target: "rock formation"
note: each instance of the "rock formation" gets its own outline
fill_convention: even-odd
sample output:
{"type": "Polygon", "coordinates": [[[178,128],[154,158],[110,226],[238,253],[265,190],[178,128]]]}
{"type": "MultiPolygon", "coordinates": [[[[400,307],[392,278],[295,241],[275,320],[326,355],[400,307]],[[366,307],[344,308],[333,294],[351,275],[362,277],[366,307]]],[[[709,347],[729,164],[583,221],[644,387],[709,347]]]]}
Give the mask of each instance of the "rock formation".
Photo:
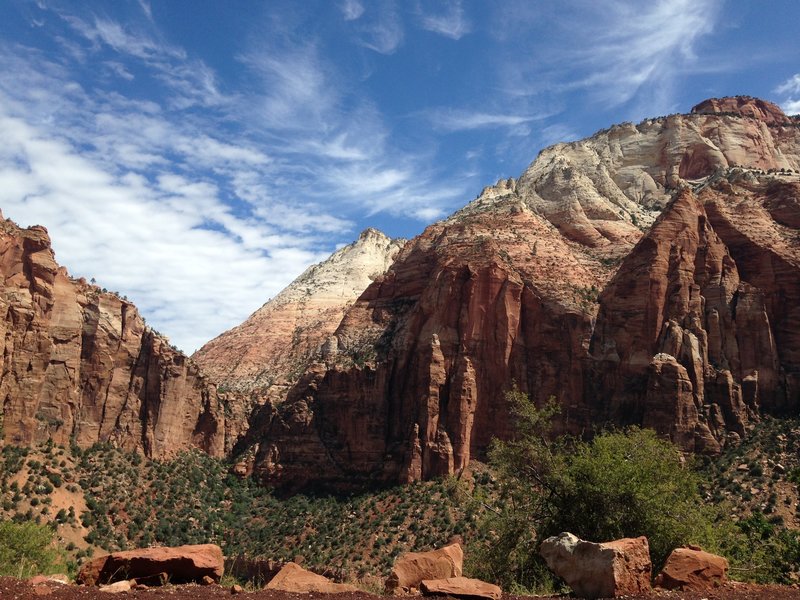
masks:
{"type": "Polygon", "coordinates": [[[687,450],[718,452],[727,435],[743,436],[747,421],[762,410],[775,414],[796,414],[799,408],[800,338],[797,333],[800,316],[800,239],[798,228],[784,225],[800,219],[800,183],[759,177],[739,168],[707,184],[696,194],[687,189],[680,192],[629,256],[599,298],[600,308],[592,341],[591,396],[597,398],[595,420],[639,424],[667,434],[687,450]]]}
{"type": "Polygon", "coordinates": [[[797,230],[799,219],[795,169],[800,170],[800,127],[771,104],[736,100],[709,105],[692,114],[670,116],[611,127],[588,140],[546,148],[519,179],[501,180],[451,217],[432,226],[403,248],[386,274],[376,279],[347,311],[323,351],[288,392],[286,403],[264,405],[237,451],[249,450],[255,475],[275,485],[354,485],[384,481],[409,481],[458,471],[484,452],[491,437],[510,435],[511,425],[503,394],[515,383],[539,404],[555,395],[562,407],[556,430],[580,433],[606,421],[652,425],[687,449],[712,452],[744,433],[747,422],[763,409],[774,412],[797,410],[797,230]]]}
{"type": "Polygon", "coordinates": [[[734,97],[714,98],[705,100],[692,108],[690,113],[697,114],[731,114],[749,117],[770,125],[786,125],[792,123],[792,119],[783,113],[782,109],[774,103],[749,96],[738,96],[734,97]]]}
{"type": "Polygon", "coordinates": [[[500,600],[502,597],[502,589],[498,586],[479,580],[462,576],[443,579],[423,580],[420,584],[420,590],[424,596],[444,596],[457,598],[467,600],[476,600],[480,599],[491,600],[500,600]]]}
{"type": "Polygon", "coordinates": [[[558,577],[562,578],[578,597],[591,599],[643,595],[649,593],[652,568],[647,537],[627,538],[601,543],[585,541],[570,533],[564,532],[559,535],[548,538],[541,543],[540,553],[549,567],[558,577]]]}
{"type": "Polygon", "coordinates": [[[676,548],[668,558],[663,569],[654,582],[656,586],[671,590],[696,591],[713,589],[728,582],[727,574],[729,567],[728,561],[723,557],[705,552],[698,547],[676,548]]]}
{"type": "Polygon", "coordinates": [[[433,226],[405,246],[386,275],[377,279],[347,312],[331,340],[324,345],[323,362],[314,363],[289,393],[286,404],[264,406],[246,440],[256,447],[255,472],[268,483],[290,482],[294,485],[315,482],[408,481],[450,473],[465,467],[475,452],[484,449],[494,435],[508,435],[511,430],[504,395],[513,380],[543,402],[551,395],[570,397],[562,414],[566,421],[587,423],[588,411],[583,402],[581,366],[592,330],[594,298],[612,270],[560,235],[557,229],[511,194],[487,211],[468,211],[433,226]]]}
{"type": "Polygon", "coordinates": [[[334,332],[346,310],[376,278],[384,273],[406,241],[393,240],[374,229],[365,229],[355,242],[340,249],[325,261],[310,267],[277,296],[269,301],[240,325],[220,335],[203,346],[192,357],[222,388],[240,392],[258,392],[274,400],[283,400],[288,388],[305,370],[311,357],[316,355],[321,344],[334,332]]]}
{"type": "Polygon", "coordinates": [[[425,552],[408,552],[397,558],[385,586],[387,593],[403,594],[418,588],[423,580],[445,580],[451,578],[461,578],[463,569],[463,551],[459,543],[454,543],[439,549],[425,552]]]}
{"type": "Polygon", "coordinates": [[[252,473],[266,483],[293,488],[317,484],[340,487],[411,481],[459,471],[484,454],[490,440],[513,432],[504,394],[515,384],[541,405],[553,395],[562,406],[555,431],[582,434],[605,422],[652,426],[690,451],[714,452],[741,437],[760,412],[798,414],[800,393],[800,122],[760,99],[737,97],[703,101],[692,112],[614,126],[582,141],[546,148],[518,179],[502,179],[462,209],[404,245],[372,230],[307,272],[238,327],[209,342],[194,356],[224,394],[188,359],[147,328],[130,303],[69,278],[55,263],[44,230],[5,226],[0,251],[6,336],[2,390],[5,440],[27,444],[47,437],[84,444],[106,440],[159,457],[194,446],[219,456],[233,447],[239,473],[252,473]]]}
{"type": "Polygon", "coordinates": [[[267,584],[265,589],[296,593],[314,593],[331,594],[360,591],[355,586],[334,582],[325,577],[306,570],[293,562],[288,562],[267,584]]]}
{"type": "Polygon", "coordinates": [[[87,585],[98,585],[133,579],[144,581],[158,579],[163,575],[165,580],[174,583],[201,582],[206,576],[215,582],[219,582],[224,572],[224,557],[220,547],[213,544],[202,544],[173,547],[156,547],[122,551],[94,558],[82,566],[76,578],[77,583],[87,585]]]}
{"type": "Polygon", "coordinates": [[[198,448],[220,457],[225,451],[225,408],[217,398],[214,386],[200,373],[196,365],[145,324],[134,305],[115,294],[102,292],[98,287],[70,277],[55,261],[47,231],[42,226],[23,229],[4,219],[0,223],[0,325],[3,342],[3,369],[0,378],[0,401],[2,405],[2,439],[10,444],[27,445],[51,439],[60,444],[75,443],[84,447],[96,442],[112,442],[128,450],[138,449],[153,457],[165,457],[190,448],[198,448]]]}

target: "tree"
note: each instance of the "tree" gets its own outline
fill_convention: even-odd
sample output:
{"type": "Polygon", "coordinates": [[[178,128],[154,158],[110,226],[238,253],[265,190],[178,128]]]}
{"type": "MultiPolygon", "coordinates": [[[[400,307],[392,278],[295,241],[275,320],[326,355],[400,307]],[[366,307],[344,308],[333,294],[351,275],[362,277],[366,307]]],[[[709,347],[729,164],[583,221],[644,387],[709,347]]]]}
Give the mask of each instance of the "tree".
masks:
{"type": "Polygon", "coordinates": [[[514,389],[505,396],[510,403],[516,431],[513,440],[493,442],[488,456],[501,486],[498,501],[489,509],[483,529],[486,542],[477,552],[471,568],[474,574],[501,583],[509,589],[542,589],[553,585],[552,577],[538,554],[539,544],[547,537],[567,530],[584,539],[599,542],[625,537],[648,536],[654,565],[659,568],[673,548],[690,542],[705,543],[710,540],[711,522],[703,510],[698,477],[684,462],[678,449],[669,442],[658,438],[653,431],[632,428],[622,431],[601,432],[588,442],[569,437],[551,438],[551,420],[558,410],[553,401],[538,410],[528,396],[514,389]]]}

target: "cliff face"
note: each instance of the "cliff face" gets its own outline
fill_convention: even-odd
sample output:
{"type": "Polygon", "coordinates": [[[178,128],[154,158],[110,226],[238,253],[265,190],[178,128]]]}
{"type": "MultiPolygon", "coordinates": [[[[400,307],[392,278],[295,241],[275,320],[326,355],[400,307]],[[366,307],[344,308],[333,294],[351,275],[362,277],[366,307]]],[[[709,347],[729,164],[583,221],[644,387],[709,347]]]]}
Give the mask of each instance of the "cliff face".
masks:
{"type": "Polygon", "coordinates": [[[153,457],[164,457],[195,446],[217,457],[225,452],[225,411],[212,386],[187,357],[171,348],[166,341],[146,326],[133,305],[113,294],[103,293],[95,286],[71,279],[63,268],[57,266],[46,230],[40,226],[22,230],[10,221],[0,221],[0,327],[3,343],[3,365],[0,380],[0,401],[2,405],[2,440],[10,444],[27,445],[51,438],[57,443],[87,446],[99,441],[109,441],[129,450],[138,449],[153,457]]]}
{"type": "Polygon", "coordinates": [[[620,255],[628,252],[639,236],[637,226],[650,226],[670,200],[676,190],[688,181],[698,181],[721,169],[739,165],[766,170],[783,168],[800,169],[800,121],[788,119],[774,104],[752,99],[730,98],[704,102],[693,109],[693,113],[646,120],[637,125],[629,123],[614,126],[587,139],[567,144],[558,144],[542,151],[539,156],[519,178],[516,190],[529,206],[545,215],[567,237],[590,247],[620,255]]]}
{"type": "Polygon", "coordinates": [[[800,278],[799,185],[796,177],[762,177],[738,168],[710,182],[696,195],[687,189],[681,192],[624,262],[600,297],[600,309],[592,342],[591,395],[597,399],[597,418],[618,423],[638,423],[666,434],[688,450],[718,452],[728,435],[743,436],[747,422],[761,411],[796,414],[800,406],[798,340],[800,278]]]}
{"type": "Polygon", "coordinates": [[[510,434],[508,408],[502,399],[512,380],[542,403],[551,395],[572,398],[562,413],[564,429],[588,422],[589,410],[583,403],[581,362],[586,353],[592,326],[592,297],[610,274],[610,269],[561,236],[551,224],[533,212],[511,192],[498,201],[496,197],[489,210],[468,210],[430,228],[406,245],[387,274],[374,282],[347,312],[341,324],[323,348],[323,361],[314,365],[291,391],[285,404],[265,407],[247,441],[257,446],[254,471],[267,482],[300,486],[310,483],[351,484],[367,481],[407,481],[455,472],[482,453],[493,436],[510,434]]]}
{"type": "Polygon", "coordinates": [[[225,388],[241,393],[255,394],[277,401],[284,399],[288,389],[306,369],[311,358],[317,354],[320,346],[335,330],[347,309],[373,280],[384,273],[406,241],[393,240],[374,229],[366,229],[355,242],[339,250],[324,262],[310,267],[276,297],[268,302],[240,325],[222,334],[202,347],[192,357],[210,377],[225,388]]]}
{"type": "Polygon", "coordinates": [[[553,395],[562,407],[555,429],[580,434],[608,422],[653,427],[689,450],[712,453],[741,437],[759,413],[796,414],[800,408],[800,126],[772,104],[750,98],[722,98],[700,103],[692,113],[615,126],[583,141],[547,148],[518,179],[501,180],[459,211],[404,245],[372,230],[305,273],[240,326],[207,343],[194,357],[214,380],[213,386],[196,365],[147,328],[131,304],[72,278],[56,265],[44,229],[21,230],[6,221],[0,234],[1,324],[5,331],[1,391],[4,440],[24,445],[48,438],[85,445],[106,440],[159,457],[190,447],[239,457],[238,472],[251,472],[267,483],[290,488],[321,485],[338,488],[416,480],[459,471],[484,453],[492,437],[507,437],[513,429],[504,394],[515,384],[541,405],[553,395]]]}
{"type": "Polygon", "coordinates": [[[713,452],[741,434],[760,411],[797,411],[797,228],[796,176],[761,173],[771,169],[800,169],[800,128],[767,110],[749,112],[753,104],[724,102],[698,112],[615,126],[584,141],[550,147],[516,180],[501,181],[451,218],[431,227],[404,248],[389,271],[370,286],[344,316],[334,335],[324,345],[323,359],[311,366],[281,404],[264,406],[238,450],[250,449],[254,473],[270,484],[294,486],[317,484],[339,486],[368,481],[405,481],[455,472],[483,453],[492,436],[508,436],[511,426],[503,394],[515,383],[541,404],[552,394],[563,407],[556,428],[579,433],[606,421],[655,427],[688,449],[713,452]],[[653,224],[644,238],[640,227],[653,224]]]}

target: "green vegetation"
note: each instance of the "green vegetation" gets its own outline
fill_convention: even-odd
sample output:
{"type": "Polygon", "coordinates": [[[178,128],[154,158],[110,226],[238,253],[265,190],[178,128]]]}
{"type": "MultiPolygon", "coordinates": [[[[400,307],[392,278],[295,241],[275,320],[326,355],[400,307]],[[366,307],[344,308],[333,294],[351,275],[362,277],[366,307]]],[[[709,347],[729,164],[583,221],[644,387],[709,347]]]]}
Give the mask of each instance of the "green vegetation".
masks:
{"type": "MultiPolygon", "coordinates": [[[[421,483],[344,496],[322,495],[296,495],[286,498],[279,497],[250,479],[231,474],[230,464],[198,452],[185,453],[170,461],[150,461],[134,453],[126,453],[105,443],[82,450],[74,446],[65,467],[56,469],[62,459],[59,448],[4,451],[6,465],[14,468],[16,480],[3,486],[4,513],[17,522],[36,521],[58,527],[59,534],[72,531],[71,557],[79,562],[87,557],[86,545],[104,552],[154,545],[174,545],[217,542],[227,555],[290,561],[300,554],[309,568],[321,568],[343,579],[354,579],[367,574],[385,576],[400,552],[426,550],[445,544],[454,534],[471,538],[480,517],[480,507],[464,503],[463,483],[450,479],[421,483]],[[60,505],[42,513],[55,487],[50,480],[60,481],[62,489],[84,499],[87,510],[80,512],[60,505]],[[53,471],[53,478],[44,474],[53,471]]],[[[478,487],[491,494],[491,480],[478,487]]]]}
{"type": "Polygon", "coordinates": [[[0,521],[0,576],[11,576],[25,578],[38,574],[50,574],[65,570],[66,566],[62,554],[53,546],[53,530],[46,526],[41,526],[31,522],[19,523],[0,521]]]}
{"type": "Polygon", "coordinates": [[[800,421],[765,418],[739,445],[730,445],[718,458],[699,457],[699,468],[670,445],[645,429],[599,432],[591,442],[572,438],[551,439],[550,423],[556,407],[535,408],[525,395],[515,392],[508,396],[514,407],[518,432],[514,440],[493,444],[490,467],[474,464],[469,475],[343,496],[321,495],[277,496],[252,480],[231,474],[231,464],[194,451],[167,461],[155,461],[99,443],[87,449],[58,447],[49,442],[33,448],[4,447],[0,456],[0,514],[6,539],[27,539],[51,561],[37,562],[36,553],[14,542],[0,550],[1,564],[32,570],[70,570],[93,553],[159,544],[218,543],[228,556],[289,560],[301,555],[308,566],[347,580],[386,575],[397,554],[439,547],[458,534],[466,541],[467,574],[502,583],[508,590],[554,588],[558,585],[537,555],[540,539],[567,530],[587,539],[603,541],[624,536],[648,535],[656,566],[677,545],[693,541],[730,559],[733,577],[760,582],[792,582],[800,568],[800,512],[800,421]],[[7,558],[8,546],[28,558],[7,558]],[[69,561],[64,564],[54,547],[63,547],[69,561]]]}
{"type": "MultiPolygon", "coordinates": [[[[796,575],[800,564],[800,532],[785,527],[782,515],[767,516],[776,509],[778,493],[768,495],[763,510],[756,508],[734,520],[731,504],[723,495],[709,492],[714,486],[703,478],[709,471],[698,471],[671,443],[657,437],[653,431],[632,428],[622,431],[600,432],[589,442],[567,437],[552,440],[549,423],[557,410],[554,404],[538,410],[527,396],[515,390],[507,394],[516,418],[517,436],[511,441],[494,443],[489,459],[499,478],[500,493],[482,525],[485,542],[471,553],[471,574],[502,583],[509,589],[553,589],[556,584],[537,552],[542,539],[568,530],[582,538],[596,542],[645,535],[648,539],[655,570],[659,569],[672,549],[693,542],[730,559],[733,577],[758,582],[790,583],[796,575]]],[[[765,477],[763,465],[754,462],[743,469],[749,481],[765,477]]],[[[773,431],[766,439],[788,442],[788,438],[773,431]]],[[[784,506],[796,504],[796,498],[786,497],[784,506]]]]}
{"type": "Polygon", "coordinates": [[[567,530],[584,539],[600,542],[624,537],[647,536],[655,565],[661,566],[672,548],[691,542],[708,543],[711,523],[703,513],[697,474],[683,465],[676,448],[650,431],[633,428],[625,431],[600,433],[590,442],[564,437],[552,441],[549,422],[557,410],[554,404],[538,410],[524,393],[514,390],[507,395],[516,418],[517,434],[514,440],[494,443],[489,457],[502,486],[498,501],[483,526],[493,533],[476,557],[473,565],[474,573],[512,588],[516,586],[527,589],[552,587],[551,577],[537,551],[542,540],[567,530]]]}

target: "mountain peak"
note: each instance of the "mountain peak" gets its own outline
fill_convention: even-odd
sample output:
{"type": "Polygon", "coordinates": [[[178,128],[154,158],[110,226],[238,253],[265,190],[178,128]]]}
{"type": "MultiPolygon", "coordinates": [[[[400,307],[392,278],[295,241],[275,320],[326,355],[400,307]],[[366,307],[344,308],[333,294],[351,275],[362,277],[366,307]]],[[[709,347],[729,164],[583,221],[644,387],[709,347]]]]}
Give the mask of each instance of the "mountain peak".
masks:
{"type": "Polygon", "coordinates": [[[750,96],[742,95],[707,99],[692,108],[691,113],[698,114],[734,113],[746,117],[754,118],[762,121],[769,125],[782,125],[792,121],[779,106],[771,102],[750,96]]]}

